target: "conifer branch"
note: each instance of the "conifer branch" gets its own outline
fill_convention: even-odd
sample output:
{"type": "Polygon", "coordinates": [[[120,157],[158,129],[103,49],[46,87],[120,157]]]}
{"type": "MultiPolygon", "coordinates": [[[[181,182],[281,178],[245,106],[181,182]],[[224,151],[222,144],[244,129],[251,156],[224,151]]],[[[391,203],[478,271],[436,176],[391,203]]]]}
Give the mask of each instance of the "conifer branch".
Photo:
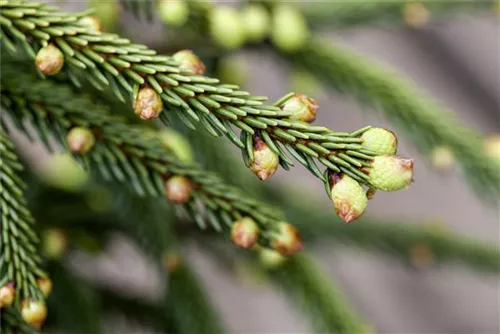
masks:
{"type": "Polygon", "coordinates": [[[429,21],[434,21],[456,16],[457,14],[484,11],[493,11],[496,0],[472,1],[446,1],[441,0],[425,1],[417,1],[399,0],[391,1],[377,0],[371,1],[325,1],[300,4],[301,10],[307,19],[312,28],[347,28],[374,25],[386,26],[399,25],[420,26],[425,24],[429,21]]]}
{"type": "MultiPolygon", "coordinates": [[[[191,74],[199,73],[203,66],[195,59],[188,55],[170,57],[162,56],[142,45],[131,44],[129,40],[110,34],[96,32],[78,23],[83,14],[67,14],[58,12],[40,4],[3,0],[0,18],[1,36],[6,49],[14,51],[22,47],[33,59],[38,52],[39,59],[50,60],[38,65],[39,69],[50,74],[58,73],[64,61],[63,71],[79,86],[78,73],[82,74],[97,87],[111,89],[120,100],[132,96],[137,114],[143,119],[158,117],[167,124],[170,116],[177,115],[189,128],[199,122],[214,136],[225,135],[242,150],[244,161],[251,168],[256,161],[271,159],[272,167],[257,165],[253,170],[262,179],[269,177],[278,168],[274,164],[277,160],[285,170],[293,165],[290,155],[324,182],[326,187],[330,187],[328,173],[340,173],[348,175],[361,184],[377,188],[369,175],[373,160],[378,154],[362,145],[364,140],[360,137],[369,127],[352,132],[335,132],[323,127],[310,125],[304,122],[291,119],[295,114],[284,105],[292,96],[288,95],[273,105],[263,104],[268,98],[253,96],[234,85],[219,84],[217,79],[191,74]],[[233,126],[242,129],[239,138],[234,131],[233,126]],[[326,167],[325,172],[321,171],[318,162],[326,167]],[[259,146],[265,151],[261,156],[259,146]],[[163,105],[168,109],[162,113],[163,105]],[[44,44],[50,46],[41,49],[44,44]]],[[[316,109],[314,101],[300,101],[302,108],[316,109]]]]}
{"type": "MultiPolygon", "coordinates": [[[[280,238],[283,218],[280,212],[274,208],[249,198],[239,190],[224,184],[216,174],[203,171],[195,165],[187,164],[174,157],[162,143],[156,133],[143,128],[124,124],[117,118],[109,116],[105,108],[93,104],[87,98],[74,94],[67,86],[39,80],[34,76],[18,72],[14,75],[2,75],[1,102],[10,117],[20,130],[27,131],[22,125],[24,120],[31,121],[35,128],[45,130],[39,133],[48,145],[48,137],[56,139],[61,147],[67,148],[66,137],[68,130],[83,126],[97,138],[93,147],[88,151],[75,154],[83,163],[99,173],[106,179],[115,180],[129,185],[139,195],[157,196],[164,194],[166,185],[174,177],[179,176],[187,179],[190,184],[191,195],[182,202],[186,210],[202,229],[207,229],[207,221],[215,230],[220,231],[232,226],[235,220],[245,217],[252,217],[261,230],[259,241],[264,245],[268,246],[280,238]],[[205,209],[205,217],[201,214],[205,209]]],[[[8,68],[1,70],[6,74],[8,68]]]]}
{"type": "Polygon", "coordinates": [[[32,327],[26,324],[21,317],[19,313],[15,308],[11,307],[1,308],[0,317],[0,333],[5,333],[12,334],[10,333],[23,334],[38,334],[39,332],[32,327]]]}
{"type": "Polygon", "coordinates": [[[8,137],[2,120],[0,126],[0,209],[1,225],[0,250],[0,287],[2,291],[2,307],[12,305],[19,309],[22,301],[31,300],[44,300],[36,279],[46,277],[40,266],[41,260],[37,248],[38,238],[34,230],[34,220],[26,204],[24,193],[26,187],[20,176],[23,169],[15,151],[14,145],[8,137]],[[8,302],[3,300],[7,290],[12,295],[8,302]]]}
{"type": "Polygon", "coordinates": [[[349,51],[314,40],[295,53],[286,55],[294,66],[309,72],[331,88],[345,94],[352,96],[361,102],[382,113],[402,129],[413,143],[426,154],[430,154],[435,147],[441,145],[447,146],[452,150],[463,170],[464,176],[478,193],[496,201],[500,193],[500,174],[494,162],[485,154],[482,137],[464,125],[437,103],[417,90],[410,82],[393,74],[388,70],[359,55],[349,51]]]}

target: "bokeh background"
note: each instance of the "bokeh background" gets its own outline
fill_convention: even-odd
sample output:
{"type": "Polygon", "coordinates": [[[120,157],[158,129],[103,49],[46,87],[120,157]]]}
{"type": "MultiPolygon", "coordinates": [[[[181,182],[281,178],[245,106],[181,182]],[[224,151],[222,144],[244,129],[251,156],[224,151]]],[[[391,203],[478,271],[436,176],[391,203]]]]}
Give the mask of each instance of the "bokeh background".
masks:
{"type": "MultiPolygon", "coordinates": [[[[488,334],[499,333],[499,290],[498,277],[473,273],[460,267],[433,267],[422,270],[404,266],[390,259],[352,248],[332,248],[324,244],[312,250],[317,254],[324,269],[338,281],[348,300],[378,333],[468,333],[488,334]]],[[[452,111],[472,128],[483,133],[500,133],[500,39],[498,19],[490,15],[463,15],[416,30],[402,27],[372,27],[330,31],[326,34],[332,43],[350,48],[393,68],[412,79],[420,88],[452,111]]],[[[407,190],[378,196],[371,202],[365,214],[377,217],[410,219],[415,222],[439,224],[457,233],[493,243],[499,244],[499,209],[483,205],[466,184],[457,167],[441,173],[404,138],[404,134],[396,129],[400,141],[399,154],[415,158],[415,183],[407,190]]],[[[275,289],[248,278],[249,273],[227,270],[202,253],[196,244],[187,245],[193,265],[221,314],[230,333],[307,333],[311,331],[306,322],[275,289]]],[[[99,276],[101,280],[132,282],[137,288],[153,294],[160,287],[151,268],[138,249],[124,239],[116,238],[98,262],[90,261],[84,253],[72,256],[73,266],[83,275],[99,276]]],[[[232,56],[233,65],[244,80],[243,87],[253,93],[277,98],[297,87],[290,70],[269,52],[246,50],[232,56]]],[[[390,123],[369,110],[364,110],[351,100],[324,90],[319,86],[313,93],[320,106],[316,123],[341,131],[350,131],[368,125],[391,127],[390,123]]],[[[121,12],[119,17],[121,34],[154,47],[165,43],[165,26],[160,22],[147,23],[137,21],[129,13],[121,12]]],[[[295,196],[314,197],[327,208],[332,205],[324,195],[321,183],[302,168],[295,168],[288,172],[281,170],[270,182],[277,186],[294,185],[303,190],[295,196]]],[[[18,137],[19,141],[35,162],[46,154],[41,148],[18,137]]],[[[113,332],[132,332],[141,330],[120,326],[120,319],[115,319],[109,329],[113,332]]],[[[61,5],[70,10],[86,9],[87,3],[79,1],[67,1],[61,5]]],[[[245,168],[242,161],[236,168],[245,168]]]]}

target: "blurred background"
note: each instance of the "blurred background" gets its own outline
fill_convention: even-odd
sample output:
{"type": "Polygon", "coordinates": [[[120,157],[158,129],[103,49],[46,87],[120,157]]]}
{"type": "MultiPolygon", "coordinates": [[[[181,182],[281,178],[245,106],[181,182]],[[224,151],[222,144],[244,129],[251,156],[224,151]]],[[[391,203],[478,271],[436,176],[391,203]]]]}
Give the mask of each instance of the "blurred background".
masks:
{"type": "MultiPolygon", "coordinates": [[[[424,156],[405,138],[405,133],[376,113],[339,94],[330,92],[318,82],[290,67],[273,53],[259,48],[251,47],[217,54],[219,65],[211,75],[229,77],[251,93],[276,99],[290,91],[303,92],[315,98],[320,106],[316,123],[340,131],[352,131],[368,124],[394,129],[399,139],[399,155],[415,158],[415,181],[408,190],[382,194],[371,201],[365,216],[412,224],[432,224],[470,238],[499,245],[499,209],[484,204],[466,184],[458,168],[438,157],[434,160],[424,156]]],[[[500,332],[498,275],[478,274],[461,267],[432,265],[432,254],[429,264],[419,265],[418,250],[412,266],[402,265],[399,261],[355,248],[324,242],[313,247],[306,243],[306,249],[316,254],[324,271],[337,281],[347,299],[376,333],[468,333],[487,334],[500,332]]],[[[347,29],[326,27],[320,32],[329,43],[354,50],[407,76],[422,90],[452,112],[472,129],[485,134],[500,133],[500,39],[498,18],[491,12],[471,15],[461,14],[431,23],[414,30],[399,24],[354,26],[347,29]]],[[[309,323],[287,302],[285,296],[268,285],[261,283],[245,270],[229,270],[206,254],[196,243],[185,245],[189,258],[230,333],[311,333],[309,323]]],[[[75,252],[68,261],[82,275],[102,276],[101,280],[122,281],[153,294],[161,286],[150,265],[138,248],[123,238],[116,237],[96,261],[84,253],[75,252]]],[[[169,43],[173,37],[157,12],[152,22],[138,19],[128,11],[118,9],[117,22],[113,29],[128,38],[168,53],[173,52],[169,43]]],[[[294,168],[288,172],[281,170],[268,182],[277,187],[299,189],[293,196],[315,200],[327,210],[333,210],[320,182],[303,168],[294,168]]],[[[18,135],[17,140],[35,165],[46,160],[39,158],[48,153],[18,135]]],[[[138,332],[142,330],[122,325],[122,319],[113,319],[109,332],[138,332]]],[[[68,1],[57,4],[71,11],[86,9],[90,4],[80,1],[68,1]]],[[[175,48],[197,48],[175,39],[175,48]]],[[[237,152],[233,150],[239,164],[233,168],[246,169],[237,152]]],[[[217,2],[217,5],[235,6],[235,2],[217,2]]],[[[293,223],[294,216],[286,216],[293,223]]]]}

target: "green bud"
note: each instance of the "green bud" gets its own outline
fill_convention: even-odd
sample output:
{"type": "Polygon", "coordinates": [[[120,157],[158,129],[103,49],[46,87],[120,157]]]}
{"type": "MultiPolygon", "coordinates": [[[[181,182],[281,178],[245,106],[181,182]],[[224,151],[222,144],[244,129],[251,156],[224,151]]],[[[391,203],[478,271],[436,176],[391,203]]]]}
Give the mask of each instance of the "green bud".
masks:
{"type": "Polygon", "coordinates": [[[486,138],[484,145],[486,154],[491,158],[495,160],[500,164],[500,135],[496,134],[497,135],[492,135],[486,138]]]}
{"type": "Polygon", "coordinates": [[[88,175],[70,154],[53,154],[44,164],[41,171],[42,177],[44,181],[52,186],[69,191],[77,191],[87,184],[89,177],[88,175]]]}
{"type": "Polygon", "coordinates": [[[273,19],[271,35],[272,41],[277,47],[286,52],[294,52],[299,50],[306,43],[309,36],[309,32],[306,21],[299,9],[290,4],[280,4],[273,9],[273,19]]]}
{"type": "Polygon", "coordinates": [[[195,55],[193,51],[189,50],[181,50],[174,54],[172,58],[179,63],[179,67],[183,70],[187,71],[194,75],[203,75],[205,70],[205,66],[203,62],[195,55]]]}
{"type": "Polygon", "coordinates": [[[44,301],[38,300],[24,300],[21,305],[21,314],[24,321],[36,329],[40,329],[44,322],[47,316],[47,308],[44,301]]]}
{"type": "Polygon", "coordinates": [[[295,94],[284,102],[280,107],[281,110],[289,112],[292,112],[292,115],[288,117],[293,120],[298,120],[304,122],[310,123],[314,121],[316,117],[316,113],[318,108],[318,105],[315,100],[302,94],[295,94]]]}
{"type": "Polygon", "coordinates": [[[49,296],[52,290],[52,282],[49,278],[41,277],[37,279],[37,284],[40,290],[46,299],[49,296]]]}
{"type": "Polygon", "coordinates": [[[64,64],[64,56],[62,52],[58,48],[52,44],[48,44],[48,45],[41,48],[38,52],[35,59],[35,63],[37,68],[42,74],[47,75],[54,75],[58,74],[61,70],[64,64]]]}
{"type": "Polygon", "coordinates": [[[93,134],[89,129],[81,127],[73,127],[69,132],[67,136],[67,142],[69,147],[72,152],[83,154],[88,152],[95,144],[95,138],[93,134]]]}
{"type": "Polygon", "coordinates": [[[272,269],[276,268],[280,266],[286,261],[286,257],[282,256],[281,254],[274,250],[266,248],[263,248],[259,249],[259,259],[261,263],[265,268],[272,269]]]}
{"type": "Polygon", "coordinates": [[[248,68],[247,63],[245,58],[237,54],[229,54],[221,58],[221,59],[217,66],[216,77],[222,82],[231,84],[235,84],[239,86],[244,85],[248,78],[248,68]]]}
{"type": "Polygon", "coordinates": [[[159,135],[162,142],[167,149],[171,150],[176,157],[185,162],[193,162],[193,153],[191,147],[189,143],[183,135],[176,131],[170,128],[160,131],[159,135]]]}
{"type": "Polygon", "coordinates": [[[259,234],[259,228],[257,224],[253,219],[248,217],[244,217],[234,223],[231,229],[231,238],[234,244],[239,247],[247,249],[253,247],[257,242],[259,234]]]}
{"type": "Polygon", "coordinates": [[[244,7],[241,13],[242,17],[242,21],[245,29],[246,37],[249,41],[258,42],[264,39],[268,33],[270,22],[270,17],[268,12],[264,6],[259,4],[250,3],[244,7]]]}
{"type": "Polygon", "coordinates": [[[409,2],[404,5],[403,10],[403,19],[406,24],[407,25],[414,28],[420,28],[424,26],[428,23],[429,19],[429,13],[425,6],[420,2],[409,2]]]}
{"type": "Polygon", "coordinates": [[[91,16],[87,16],[82,18],[78,21],[79,24],[84,26],[90,30],[94,32],[101,32],[102,30],[102,25],[100,19],[97,17],[91,16]]]}
{"type": "Polygon", "coordinates": [[[166,24],[174,26],[179,27],[183,25],[188,21],[189,15],[189,7],[186,1],[182,0],[161,0],[158,5],[159,14],[163,22],[166,24]]]}
{"type": "Polygon", "coordinates": [[[45,231],[42,235],[42,251],[44,255],[50,259],[60,259],[64,253],[67,248],[68,244],[68,238],[65,232],[61,229],[52,228],[45,231]]]}
{"type": "Polygon", "coordinates": [[[12,305],[13,302],[15,298],[15,292],[14,283],[12,282],[8,282],[8,283],[1,287],[0,290],[0,308],[8,307],[8,306],[12,305]]]}
{"type": "Polygon", "coordinates": [[[250,166],[251,171],[257,175],[260,180],[265,180],[271,177],[276,171],[279,165],[279,156],[268,147],[265,143],[257,134],[253,139],[253,149],[254,159],[251,161],[250,166]]]}
{"type": "Polygon", "coordinates": [[[413,165],[414,163],[412,159],[405,159],[400,157],[383,155],[375,157],[368,171],[369,176],[369,180],[372,186],[383,191],[396,191],[408,187],[413,180],[413,165]]]}
{"type": "Polygon", "coordinates": [[[441,171],[446,171],[450,169],[455,163],[455,159],[452,151],[448,147],[444,146],[437,146],[432,150],[431,155],[431,159],[432,165],[436,168],[441,171]]]}
{"type": "Polygon", "coordinates": [[[368,199],[365,191],[361,185],[356,180],[345,174],[336,173],[330,175],[330,183],[332,186],[331,193],[331,197],[337,214],[344,222],[349,223],[361,216],[366,208],[368,199]]]}
{"type": "Polygon", "coordinates": [[[396,136],[392,131],[382,128],[370,128],[361,135],[361,139],[364,140],[362,145],[367,148],[375,152],[380,155],[394,155],[397,150],[398,141],[396,136]]]}
{"type": "Polygon", "coordinates": [[[277,227],[278,227],[277,231],[274,234],[272,240],[272,245],[275,250],[284,256],[290,256],[295,253],[303,250],[303,243],[301,239],[300,235],[297,229],[288,223],[284,222],[280,222],[277,227]]]}
{"type": "Polygon", "coordinates": [[[180,176],[173,176],[166,181],[165,186],[165,196],[172,202],[178,204],[183,204],[189,201],[191,197],[192,191],[192,185],[190,181],[186,177],[180,176]]]}
{"type": "Polygon", "coordinates": [[[117,1],[113,1],[91,0],[89,3],[90,7],[94,9],[93,16],[99,19],[101,25],[101,29],[99,31],[105,30],[108,31],[115,30],[116,26],[120,12],[120,9],[117,1]]]}
{"type": "Polygon", "coordinates": [[[135,114],[139,117],[144,120],[149,120],[155,118],[159,116],[163,109],[163,103],[159,94],[155,90],[147,86],[140,89],[133,103],[133,107],[135,114]]]}
{"type": "Polygon", "coordinates": [[[245,37],[245,33],[241,18],[237,10],[233,8],[224,6],[217,6],[212,10],[209,18],[210,22],[209,28],[213,40],[222,47],[229,49],[235,49],[243,45],[245,37]]]}

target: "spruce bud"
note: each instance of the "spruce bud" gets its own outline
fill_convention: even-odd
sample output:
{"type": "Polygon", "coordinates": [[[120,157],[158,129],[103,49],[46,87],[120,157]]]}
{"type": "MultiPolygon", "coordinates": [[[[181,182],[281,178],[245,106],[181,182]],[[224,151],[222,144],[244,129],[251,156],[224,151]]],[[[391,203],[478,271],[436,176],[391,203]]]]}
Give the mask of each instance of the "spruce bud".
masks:
{"type": "Polygon", "coordinates": [[[485,140],[484,145],[486,153],[489,157],[495,160],[500,164],[500,135],[496,134],[498,135],[494,135],[490,136],[485,140]]]}
{"type": "Polygon", "coordinates": [[[436,168],[441,171],[446,171],[450,169],[454,165],[455,161],[454,156],[452,152],[448,147],[444,146],[437,146],[432,150],[431,155],[431,159],[432,165],[436,168]]]}
{"type": "Polygon", "coordinates": [[[429,12],[421,2],[410,2],[406,3],[403,9],[403,19],[406,24],[411,27],[416,28],[420,28],[424,26],[428,23],[429,19],[429,12]]]}
{"type": "Polygon", "coordinates": [[[81,127],[73,127],[69,132],[67,136],[67,142],[69,147],[72,152],[83,154],[87,152],[94,146],[95,142],[95,138],[91,130],[81,127]]]}
{"type": "Polygon", "coordinates": [[[272,245],[275,250],[284,256],[290,256],[295,253],[303,250],[303,243],[301,239],[300,235],[297,229],[288,223],[284,222],[280,222],[278,225],[278,229],[272,241],[272,245]]]}
{"type": "Polygon", "coordinates": [[[58,48],[52,44],[48,44],[48,45],[41,48],[38,52],[35,59],[35,63],[37,68],[42,74],[47,75],[54,75],[58,74],[61,70],[64,64],[64,56],[62,52],[58,48]]]}
{"type": "Polygon", "coordinates": [[[383,191],[396,191],[405,188],[410,185],[413,180],[413,167],[414,163],[412,159],[407,159],[395,156],[390,156],[384,155],[375,157],[368,171],[369,176],[369,180],[372,186],[383,191]]]}
{"type": "Polygon", "coordinates": [[[137,116],[144,120],[149,120],[155,118],[159,116],[163,109],[163,103],[159,94],[155,90],[147,86],[140,89],[134,101],[133,106],[134,111],[137,116]]]}
{"type": "Polygon", "coordinates": [[[365,132],[360,136],[363,141],[362,146],[375,152],[380,155],[394,155],[397,150],[398,141],[396,136],[392,131],[382,128],[371,128],[365,132]]]}
{"type": "Polygon", "coordinates": [[[254,42],[258,42],[264,39],[267,35],[270,21],[270,17],[268,12],[263,5],[250,3],[244,7],[241,14],[247,40],[254,42]]]}
{"type": "Polygon", "coordinates": [[[181,264],[181,257],[179,253],[170,251],[164,255],[163,260],[163,266],[168,273],[171,273],[175,271],[181,264]]]}
{"type": "Polygon", "coordinates": [[[231,238],[234,244],[242,248],[249,248],[253,247],[256,243],[258,239],[259,233],[259,227],[253,219],[248,217],[244,217],[234,223],[231,229],[231,238]]]}
{"type": "Polygon", "coordinates": [[[174,203],[179,204],[183,204],[190,200],[192,192],[192,186],[190,180],[183,176],[173,176],[166,181],[165,186],[165,195],[167,199],[174,203]]]}
{"type": "Polygon", "coordinates": [[[114,1],[90,0],[88,3],[90,7],[95,10],[93,16],[99,19],[99,21],[104,30],[108,31],[115,30],[119,15],[120,15],[120,8],[118,3],[114,1]]]}
{"type": "Polygon", "coordinates": [[[31,300],[25,301],[22,302],[21,309],[21,313],[22,317],[28,324],[37,329],[39,329],[43,324],[47,316],[47,309],[45,304],[43,301],[31,300]]]}
{"type": "Polygon", "coordinates": [[[213,40],[222,47],[229,49],[235,49],[239,47],[244,43],[245,33],[241,19],[237,10],[233,8],[224,6],[217,6],[211,11],[209,28],[213,40]]]}
{"type": "Polygon", "coordinates": [[[344,222],[349,223],[358,218],[362,215],[367,205],[368,200],[364,189],[358,182],[346,174],[333,173],[330,175],[331,193],[331,197],[337,214],[344,222]]]}
{"type": "Polygon", "coordinates": [[[170,128],[165,130],[160,133],[160,137],[162,142],[165,147],[173,152],[176,157],[185,162],[193,162],[193,153],[190,145],[188,141],[178,132],[170,128]]]}
{"type": "Polygon", "coordinates": [[[273,43],[280,49],[286,52],[294,52],[299,50],[306,42],[309,36],[309,32],[305,18],[299,9],[290,4],[280,4],[274,8],[271,36],[273,43]]]}
{"type": "Polygon", "coordinates": [[[50,294],[52,290],[52,281],[48,278],[41,277],[37,279],[37,282],[38,286],[45,298],[47,298],[50,294]]]}
{"type": "Polygon", "coordinates": [[[304,122],[310,123],[314,121],[316,117],[316,113],[318,108],[318,105],[315,100],[305,95],[301,94],[294,94],[280,106],[280,110],[290,112],[293,114],[289,118],[293,120],[298,120],[304,122]]]}
{"type": "Polygon", "coordinates": [[[189,17],[189,7],[186,1],[182,0],[163,0],[158,3],[158,8],[161,19],[166,24],[178,27],[184,25],[187,21],[189,17]]]}
{"type": "Polygon", "coordinates": [[[49,229],[44,232],[42,237],[43,243],[42,242],[43,248],[43,252],[46,257],[53,259],[59,259],[64,253],[68,245],[68,238],[66,234],[63,230],[52,228],[54,229],[49,229]]]}
{"type": "Polygon", "coordinates": [[[279,163],[279,156],[267,146],[268,145],[257,135],[253,137],[253,149],[254,159],[251,161],[250,168],[253,173],[255,173],[260,180],[265,180],[271,177],[276,171],[278,167],[279,163]]]}
{"type": "Polygon", "coordinates": [[[0,290],[0,308],[6,307],[11,305],[13,303],[15,296],[14,282],[8,282],[8,283],[1,287],[0,290]]]}
{"type": "Polygon", "coordinates": [[[285,257],[276,251],[271,249],[265,248],[261,248],[259,251],[259,259],[263,266],[269,269],[273,269],[278,267],[282,265],[286,260],[286,257],[285,257]]]}
{"type": "Polygon", "coordinates": [[[79,24],[84,26],[90,30],[94,32],[101,32],[102,30],[102,25],[100,19],[97,17],[91,16],[87,16],[82,18],[78,21],[79,24]]]}
{"type": "Polygon", "coordinates": [[[179,63],[179,67],[183,70],[187,71],[194,75],[203,75],[205,70],[205,65],[197,56],[193,51],[189,50],[181,50],[174,54],[172,58],[179,63]]]}

